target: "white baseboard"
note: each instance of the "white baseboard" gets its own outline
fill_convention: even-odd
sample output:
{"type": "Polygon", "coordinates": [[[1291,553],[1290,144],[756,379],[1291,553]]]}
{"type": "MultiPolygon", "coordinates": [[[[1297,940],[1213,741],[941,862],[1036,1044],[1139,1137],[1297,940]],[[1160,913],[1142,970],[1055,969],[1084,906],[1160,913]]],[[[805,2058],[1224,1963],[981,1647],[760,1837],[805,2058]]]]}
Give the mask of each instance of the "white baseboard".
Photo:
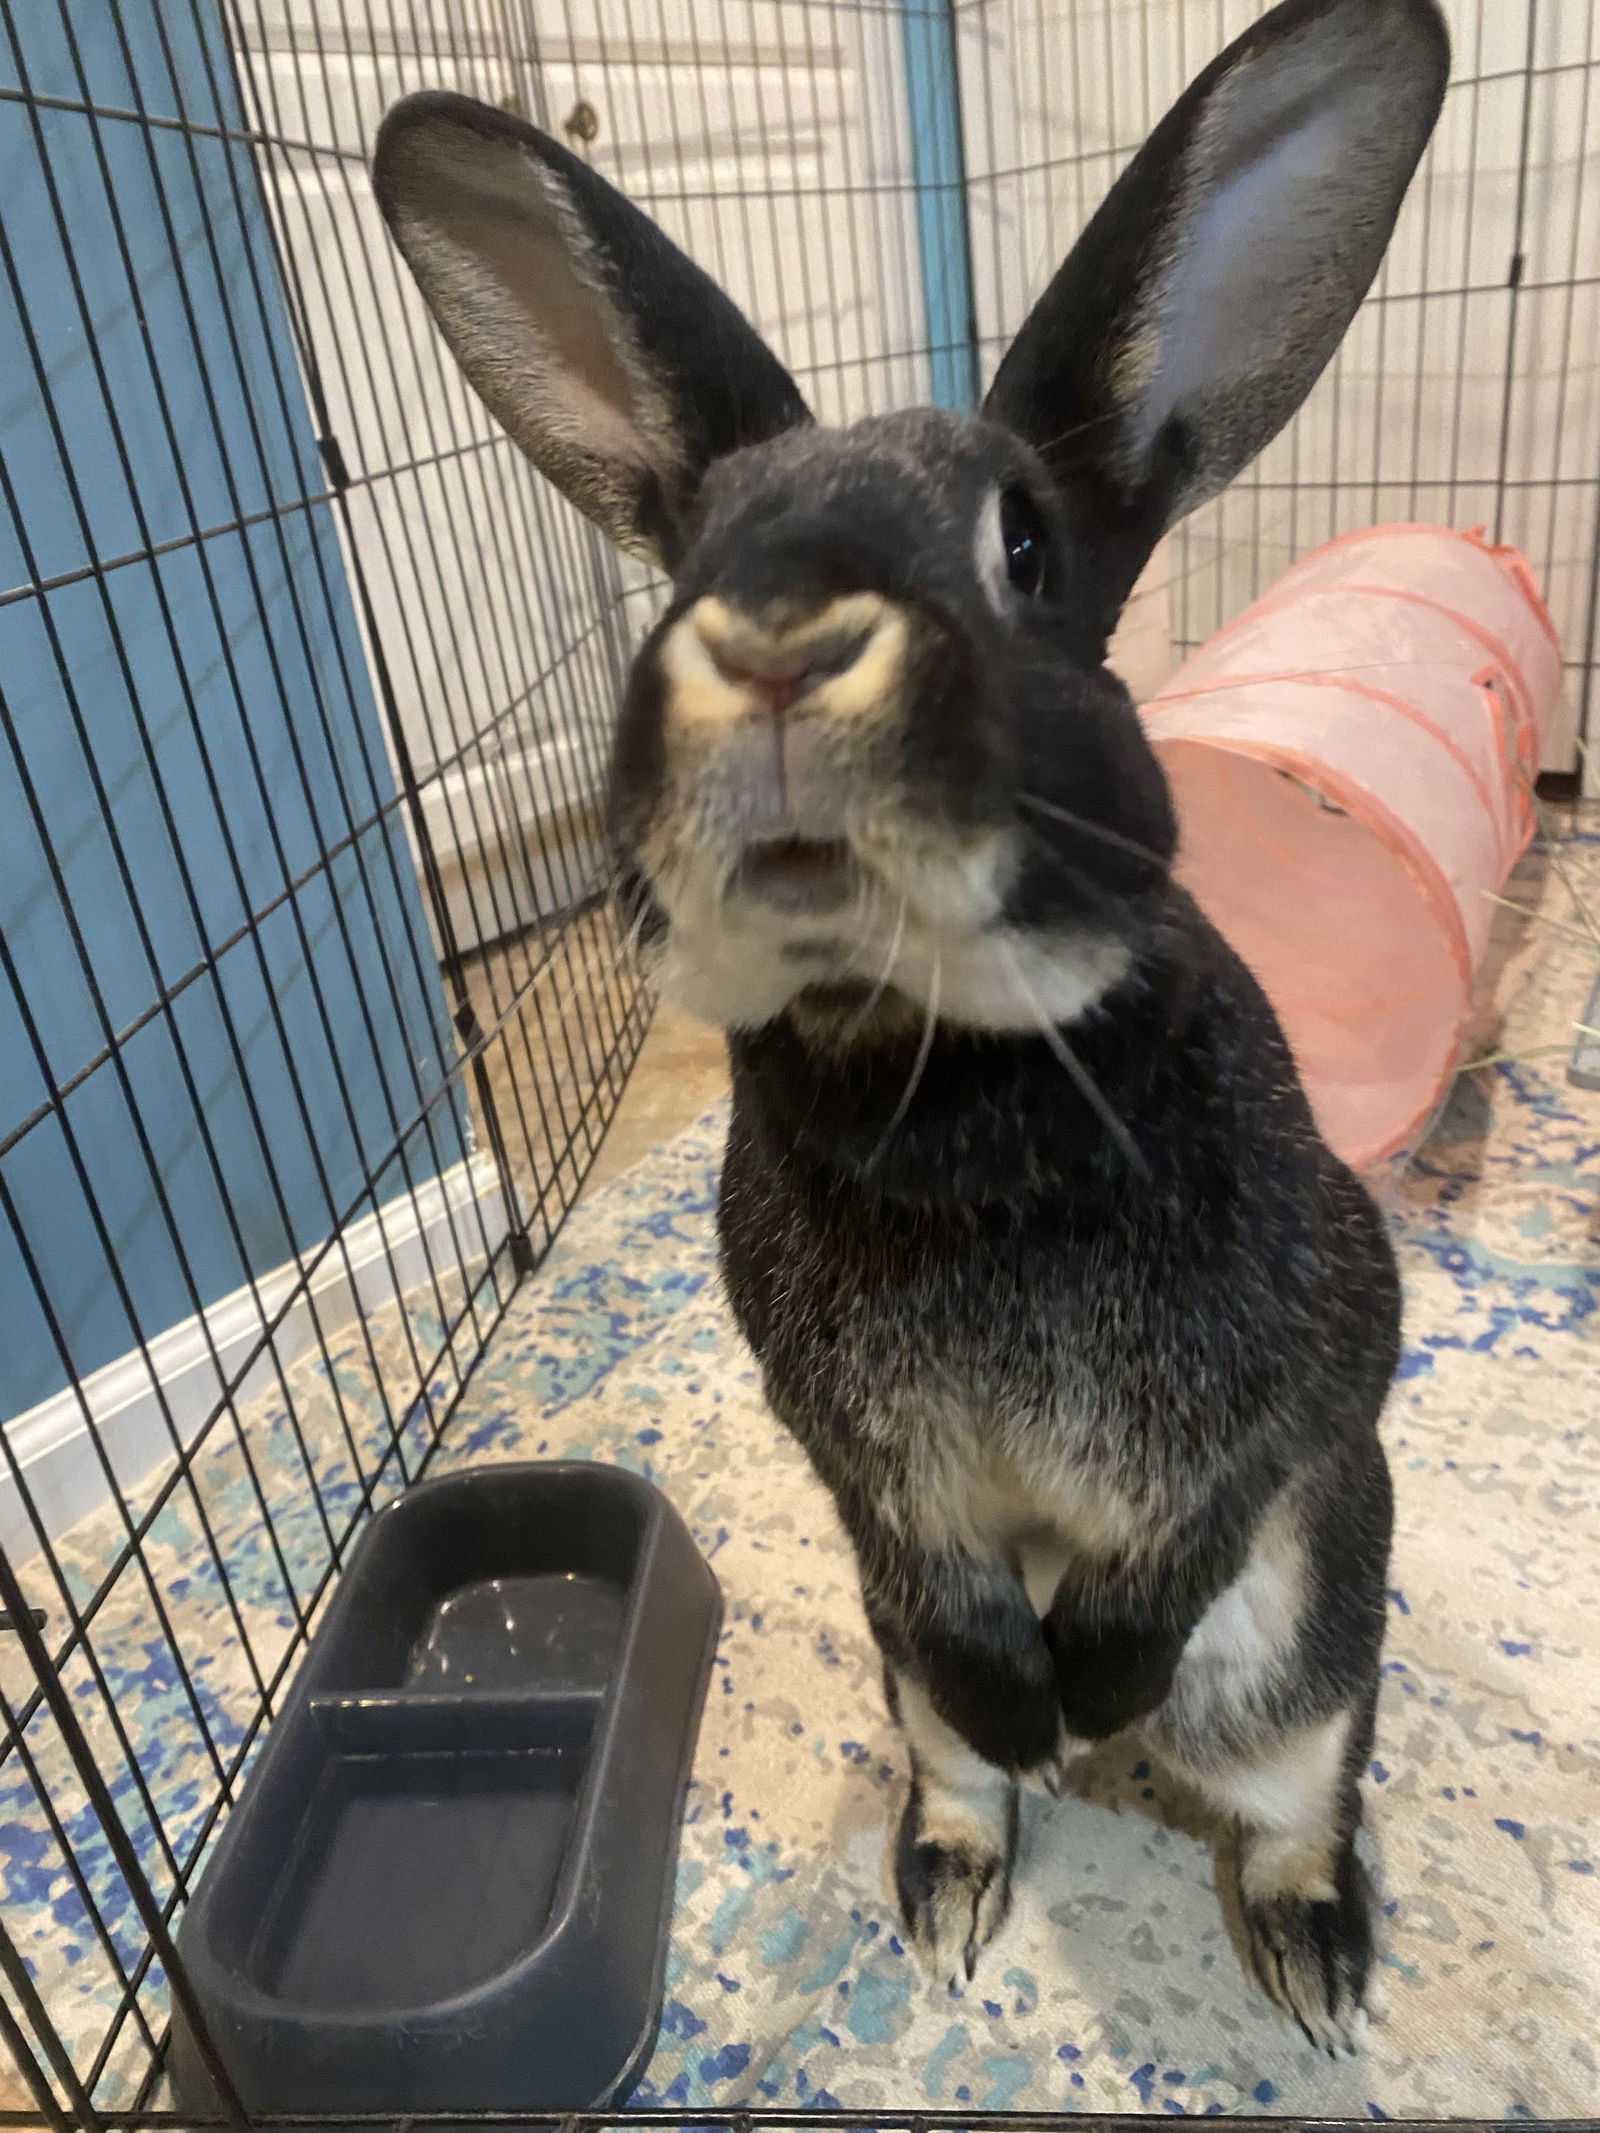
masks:
{"type": "Polygon", "coordinates": [[[607,870],[605,843],[599,831],[592,772],[575,737],[555,736],[521,746],[507,744],[485,751],[483,757],[426,781],[422,797],[424,815],[457,947],[469,952],[563,911],[600,884],[607,870]]]}
{"type": "MultiPolygon", "coordinates": [[[[260,1337],[263,1315],[274,1316],[301,1279],[290,1263],[229,1295],[148,1342],[149,1365],[135,1350],[2,1426],[37,1512],[51,1540],[111,1498],[95,1437],[122,1487],[132,1488],[174,1452],[158,1386],[180,1441],[187,1444],[216,1406],[223,1385],[239,1369],[260,1337]]],[[[327,1250],[263,1351],[248,1368],[234,1396],[243,1401],[266,1389],[317,1341],[429,1281],[431,1268],[455,1271],[468,1253],[467,1273],[477,1273],[507,1234],[506,1208],[494,1165],[479,1153],[365,1216],[345,1232],[344,1247],[327,1250]]],[[[0,1480],[0,1541],[15,1564],[38,1551],[39,1542],[7,1462],[0,1480]]]]}

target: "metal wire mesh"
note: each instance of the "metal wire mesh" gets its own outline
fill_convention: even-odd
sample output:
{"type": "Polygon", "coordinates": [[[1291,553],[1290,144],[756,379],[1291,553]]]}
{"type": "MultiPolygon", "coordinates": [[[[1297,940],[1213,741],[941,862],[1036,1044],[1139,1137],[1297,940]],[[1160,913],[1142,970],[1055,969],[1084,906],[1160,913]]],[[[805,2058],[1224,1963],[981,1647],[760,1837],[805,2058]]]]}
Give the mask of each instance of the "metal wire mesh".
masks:
{"type": "MultiPolygon", "coordinates": [[[[0,2121],[107,2126],[158,2114],[174,1968],[170,1935],[359,1524],[422,1471],[511,1295],[574,1201],[639,1045],[647,1016],[607,902],[598,806],[611,702],[659,587],[615,558],[498,435],[444,356],[371,205],[363,159],[382,109],[417,86],[458,86],[566,135],[706,263],[786,356],[823,421],[973,391],[1113,174],[1181,84],[1257,10],[1252,0],[154,0],[0,0],[0,831],[7,853],[0,1001],[0,1272],[8,1297],[0,1499],[0,1820],[7,1828],[0,2023],[16,2072],[0,2121]]],[[[1161,664],[1200,638],[1308,544],[1381,515],[1482,521],[1526,547],[1550,588],[1585,715],[1595,663],[1600,236],[1586,199],[1597,2],[1454,0],[1458,87],[1381,283],[1313,404],[1236,491],[1175,537],[1135,608],[1161,664]]]]}
{"type": "Polygon", "coordinates": [[[465,86],[505,94],[508,48],[450,7],[389,67],[379,29],[334,41],[308,11],[169,0],[156,9],[6,8],[0,74],[7,275],[4,588],[8,1014],[0,1168],[8,1290],[5,1595],[14,1630],[0,1659],[9,1855],[3,2025],[25,2087],[4,2100],[82,2119],[153,2095],[173,1976],[168,1933],[359,1523],[421,1472],[515,1285],[573,1203],[646,1022],[607,902],[596,805],[624,626],[610,563],[467,398],[400,284],[364,187],[362,140],[381,103],[452,65],[465,86]]]}
{"type": "MultiPolygon", "coordinates": [[[[1140,675],[1151,681],[1264,589],[1297,555],[1342,532],[1392,519],[1482,526],[1526,552],[1545,590],[1566,650],[1571,688],[1546,750],[1546,768],[1571,770],[1575,734],[1586,732],[1595,679],[1600,436],[1600,224],[1594,179],[1600,160],[1600,29],[1592,0],[1443,0],[1455,47],[1451,94],[1377,282],[1328,372],[1299,416],[1226,495],[1185,522],[1158,557],[1141,588],[1139,626],[1163,641],[1140,675]]],[[[1247,0],[958,0],[978,330],[987,375],[1048,272],[1161,113],[1207,60],[1262,11],[1247,0]]]]}

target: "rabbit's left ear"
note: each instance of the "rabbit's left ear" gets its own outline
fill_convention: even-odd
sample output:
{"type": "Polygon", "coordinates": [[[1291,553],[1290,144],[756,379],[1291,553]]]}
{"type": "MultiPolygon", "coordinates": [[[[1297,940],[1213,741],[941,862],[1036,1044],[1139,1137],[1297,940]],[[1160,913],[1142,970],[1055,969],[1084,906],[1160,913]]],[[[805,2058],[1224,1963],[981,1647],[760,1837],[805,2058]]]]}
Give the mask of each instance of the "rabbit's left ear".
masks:
{"type": "Polygon", "coordinates": [[[1164,528],[1224,487],[1290,419],[1330,360],[1378,268],[1406,190],[1438,116],[1449,69],[1449,39],[1435,0],[1285,0],[1262,16],[1193,83],[1121,176],[1002,359],[984,412],[1034,444],[1056,477],[1081,546],[1096,550],[1095,588],[1113,615],[1164,528]]]}
{"type": "Polygon", "coordinates": [[[508,434],[561,489],[623,547],[651,560],[672,562],[678,522],[712,459],[811,419],[792,378],[721,289],[616,189],[548,135],[488,105],[448,92],[422,92],[395,105],[381,126],[372,163],[375,190],[388,224],[464,373],[508,434]]]}

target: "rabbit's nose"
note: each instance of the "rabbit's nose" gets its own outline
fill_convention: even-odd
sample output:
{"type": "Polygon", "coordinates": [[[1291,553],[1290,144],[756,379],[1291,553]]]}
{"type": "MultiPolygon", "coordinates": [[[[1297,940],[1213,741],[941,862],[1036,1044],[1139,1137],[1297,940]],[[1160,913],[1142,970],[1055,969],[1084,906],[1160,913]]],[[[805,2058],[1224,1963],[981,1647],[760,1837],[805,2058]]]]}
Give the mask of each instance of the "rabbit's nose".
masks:
{"type": "Polygon", "coordinates": [[[834,600],[802,617],[782,609],[753,616],[710,594],[696,602],[688,618],[695,636],[720,678],[746,698],[780,714],[824,683],[850,675],[882,633],[889,611],[886,602],[877,594],[855,593],[834,600]]]}
{"type": "Polygon", "coordinates": [[[784,712],[811,686],[816,670],[812,664],[794,657],[774,658],[770,665],[757,666],[731,656],[715,644],[707,643],[708,652],[721,678],[755,698],[775,713],[784,712]]]}

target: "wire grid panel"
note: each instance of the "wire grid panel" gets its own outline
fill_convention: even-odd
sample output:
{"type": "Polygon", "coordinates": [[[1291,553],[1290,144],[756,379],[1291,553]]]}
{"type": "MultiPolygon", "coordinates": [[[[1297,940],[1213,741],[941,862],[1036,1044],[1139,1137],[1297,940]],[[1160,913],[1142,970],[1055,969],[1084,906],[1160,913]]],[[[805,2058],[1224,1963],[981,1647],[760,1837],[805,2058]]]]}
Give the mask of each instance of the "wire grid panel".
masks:
{"type": "Polygon", "coordinates": [[[596,128],[587,146],[591,160],[714,274],[789,364],[819,419],[832,424],[927,398],[928,372],[897,5],[875,0],[645,0],[583,0],[539,9],[539,54],[544,96],[533,115],[559,133],[575,118],[596,128]]]}
{"type": "MultiPolygon", "coordinates": [[[[358,481],[372,463],[397,470],[389,488],[350,499],[356,523],[395,559],[378,599],[386,637],[397,626],[407,652],[393,686],[419,762],[435,760],[454,743],[454,718],[481,697],[503,719],[496,738],[504,760],[552,749],[565,760],[565,788],[581,801],[592,789],[597,765],[576,749],[548,691],[542,710],[497,701],[493,649],[473,641],[472,591],[460,575],[479,538],[516,540],[497,518],[515,480],[525,485],[540,561],[533,612],[482,624],[526,629],[535,661],[554,664],[563,702],[615,680],[604,613],[620,568],[570,509],[530,476],[451,367],[387,244],[363,171],[377,122],[390,102],[418,86],[451,86],[527,116],[568,140],[711,269],[789,361],[824,421],[925,398],[926,366],[895,5],[838,6],[831,0],[660,0],[582,0],[532,9],[376,0],[343,10],[337,32],[310,0],[228,0],[249,64],[254,116],[283,172],[273,194],[333,437],[358,481]],[[371,374],[363,315],[372,306],[394,353],[382,379],[371,374]]],[[[462,913],[474,936],[495,925],[492,908],[462,913]]]]}
{"type": "MultiPolygon", "coordinates": [[[[71,357],[125,491],[122,514],[17,578],[15,604],[39,615],[85,584],[116,638],[113,575],[174,614],[162,704],[205,737],[282,727],[281,750],[243,750],[242,807],[214,794],[160,822],[177,875],[203,823],[300,819],[301,850],[263,833],[260,877],[241,863],[225,918],[199,899],[188,959],[147,955],[147,994],[70,1057],[41,1047],[41,1089],[0,1158],[70,1135],[76,1089],[104,1086],[153,1187],[160,1151],[143,1147],[133,1038],[156,1029],[186,1099],[184,999],[212,998],[218,1030],[251,1060],[229,958],[255,959],[277,1078],[307,1093],[284,1135],[246,1118],[266,1167],[338,1140],[355,1183],[323,1194],[322,1227],[244,1281],[226,1327],[194,1265],[187,1406],[167,1396],[176,1364],[130,1294],[135,1387],[166,1462],[140,1465],[65,1342],[74,1419],[100,1459],[105,1506],[58,1535],[6,1439],[16,1492],[40,1549],[10,1597],[46,1620],[0,1652],[10,1932],[0,1935],[0,2022],[39,2109],[78,2121],[150,2104],[169,1999],[164,1942],[357,1522],[421,1466],[521,1264],[570,1204],[638,1040],[642,1018],[608,914],[596,810],[612,691],[660,587],[621,565],[515,455],[460,383],[386,244],[363,167],[380,112],[409,88],[453,84],[563,132],[713,270],[785,357],[824,421],[927,399],[934,362],[924,304],[900,0],[153,0],[125,25],[89,0],[4,0],[7,206],[57,173],[62,263],[94,215],[112,224],[104,299],[80,317],[71,357]],[[256,694],[220,651],[189,646],[167,554],[207,571],[230,539],[245,553],[244,619],[276,653],[256,694]],[[302,914],[320,887],[335,964],[305,940],[306,1030],[273,1020],[269,922],[302,914]],[[162,472],[143,472],[115,442],[131,381],[168,385],[162,472]],[[332,970],[344,996],[409,1002],[396,1030],[334,1024],[332,970]],[[376,987],[357,950],[361,922],[385,947],[376,987]],[[152,334],[161,288],[177,297],[175,341],[152,334]],[[331,1081],[327,1110],[309,1100],[319,1046],[331,1081]],[[323,756],[290,744],[307,705],[323,756]],[[374,1125],[356,1105],[363,1077],[382,1093],[374,1125]],[[437,962],[455,1035],[433,1010],[437,962]]],[[[1520,58],[1498,15],[1467,24],[1445,140],[1349,351],[1282,446],[1175,542],[1170,594],[1179,644],[1203,635],[1302,546],[1388,510],[1396,484],[1422,514],[1515,517],[1521,451],[1549,518],[1547,564],[1570,611],[1592,583],[1592,545],[1553,500],[1570,485],[1595,507],[1586,322],[1588,211],[1562,191],[1585,158],[1593,6],[1577,45],[1526,6],[1520,58]],[[1524,329],[1549,260],[1514,295],[1469,257],[1511,168],[1511,227],[1560,227],[1572,264],[1540,337],[1524,329]],[[1560,348],[1573,358],[1550,400],[1526,396],[1560,348]],[[1486,145],[1516,107],[1512,164],[1486,145]],[[1537,206],[1537,142],[1547,142],[1550,198],[1537,206]]],[[[1162,107],[1255,7],[1210,0],[956,0],[978,340],[989,367],[1072,236],[1162,107]]],[[[160,800],[163,756],[137,722],[142,669],[122,675],[141,805],[160,800]]],[[[40,350],[32,429],[66,465],[73,450],[50,426],[62,379],[40,350]]],[[[88,1222],[99,1286],[127,1283],[120,1231],[88,1222]]],[[[184,1224],[154,1191],[153,1235],[188,1265],[184,1224]]],[[[109,787],[91,810],[115,828],[129,808],[109,787]]],[[[206,1105],[189,1103],[202,1171],[206,1105]]]]}
{"type": "Polygon", "coordinates": [[[0,2100],[78,2119],[150,2101],[173,1987],[167,1937],[359,1523],[421,1471],[515,1284],[571,1204],[615,1105],[646,1019],[604,891],[597,806],[624,619],[612,565],[467,398],[419,312],[404,305],[361,164],[370,103],[441,78],[502,94],[505,58],[489,9],[404,10],[407,66],[381,73],[400,21],[329,33],[328,14],[181,0],[111,11],[90,0],[0,5],[0,356],[0,796],[8,858],[0,994],[0,1244],[8,1290],[0,1496],[10,1634],[0,1633],[0,1822],[6,1827],[0,2023],[18,2072],[0,2100]]]}
{"type": "MultiPolygon", "coordinates": [[[[1600,34],[1594,0],[1443,0],[1454,40],[1453,88],[1375,286],[1332,365],[1296,420],[1227,493],[1177,529],[1147,589],[1168,605],[1172,655],[1180,658],[1256,596],[1296,556],[1339,533],[1392,519],[1483,527],[1527,554],[1550,602],[1568,656],[1569,698],[1546,751],[1547,768],[1571,769],[1594,689],[1600,486],[1600,34]]],[[[985,374],[1114,178],[1185,84],[1262,10],[1247,0],[957,0],[979,334],[985,374]]]]}
{"type": "Polygon", "coordinates": [[[265,191],[303,339],[301,355],[331,477],[340,491],[347,555],[387,699],[398,777],[418,782],[422,831],[438,873],[432,916],[445,965],[479,950],[456,994],[478,1030],[500,1032],[498,1079],[515,1177],[546,1237],[592,1155],[617,1089],[630,1001],[612,971],[622,949],[605,914],[551,934],[548,924],[593,903],[607,885],[600,807],[609,722],[626,650],[618,570],[596,534],[530,468],[463,383],[390,243],[371,195],[366,160],[383,110],[419,86],[445,86],[524,109],[530,96],[530,42],[500,6],[412,6],[384,0],[331,13],[304,0],[227,0],[247,116],[260,142],[265,191]]]}
{"type": "MultiPolygon", "coordinates": [[[[276,228],[306,339],[302,355],[342,504],[398,733],[419,778],[454,943],[466,948],[522,937],[523,948],[487,956],[475,967],[475,1003],[485,1024],[498,1024],[515,994],[541,967],[527,930],[540,911],[581,900],[605,871],[597,818],[606,725],[627,657],[660,597],[659,583],[622,559],[521,460],[462,381],[388,241],[365,177],[366,157],[384,109],[419,86],[453,87],[527,116],[569,140],[712,270],[790,362],[821,418],[833,421],[926,398],[928,372],[895,0],[717,0],[571,0],[531,8],[501,0],[352,0],[337,16],[307,0],[226,0],[276,228]]],[[[587,1148],[594,1127],[570,1085],[593,1071],[586,1009],[575,1024],[531,1048],[554,1073],[559,1116],[547,1122],[515,1095],[516,1130],[544,1143],[545,1168],[570,1183],[567,1137],[587,1148]]],[[[568,975],[595,993],[582,965],[568,975]]]]}
{"type": "MultiPolygon", "coordinates": [[[[77,706],[76,755],[49,765],[135,919],[187,884],[178,952],[151,921],[138,984],[107,985],[124,942],[78,924],[87,879],[52,864],[49,806],[34,825],[43,890],[98,1013],[75,1046],[40,1030],[32,1111],[0,1123],[11,1236],[53,1329],[61,1389],[7,1428],[6,1590],[18,1627],[0,1646],[7,1915],[0,1941],[0,2024],[19,2069],[12,2103],[75,2123],[154,2105],[174,1973],[169,1936],[359,1521],[420,1470],[518,1274],[571,1204],[644,1024],[608,906],[598,810],[610,709],[628,652],[658,599],[520,459],[462,385],[380,228],[364,166],[381,111],[411,88],[453,85],[562,130],[712,268],[787,357],[823,420],[927,399],[929,376],[898,6],[801,0],[513,5],[487,0],[157,0],[122,20],[89,0],[0,6],[7,223],[27,251],[42,217],[54,243],[9,284],[33,389],[3,413],[19,547],[29,482],[84,491],[74,539],[18,560],[8,599],[57,645],[57,689],[77,706]],[[55,1213],[22,1193],[30,1161],[51,1137],[75,1153],[90,1242],[78,1279],[119,1296],[105,1362],[76,1335],[83,1301],[39,1247],[55,1213]],[[120,725],[87,697],[55,610],[82,589],[121,662],[120,725]],[[166,1187],[167,1150],[149,1119],[177,1075],[180,1157],[198,1163],[206,1213],[166,1187]],[[175,1271],[181,1319],[144,1296],[128,1261],[146,1234],[175,1271]],[[96,1203],[103,1141],[131,1141],[133,1212],[96,1203]],[[312,1208],[243,1206],[306,1169],[312,1208]],[[180,783],[166,748],[173,732],[208,772],[180,783]],[[48,310],[42,276],[78,292],[64,327],[48,310]],[[216,1120],[218,1088],[242,1091],[244,1122],[216,1120]],[[132,630],[164,642],[159,690],[132,630]],[[292,1095],[284,1118],[258,1098],[282,1083],[292,1095]],[[135,1053],[150,1032],[164,1047],[153,1071],[135,1053]],[[61,1444],[88,1451],[63,1481],[61,1444]]],[[[20,718],[5,729],[26,770],[20,718]]]]}
{"type": "MultiPolygon", "coordinates": [[[[928,400],[931,356],[923,297],[899,0],[551,0],[532,9],[533,69],[522,111],[590,160],[713,274],[787,363],[819,420],[834,424],[928,400]]],[[[631,645],[659,601],[660,585],[636,565],[619,564],[631,645]]]]}

